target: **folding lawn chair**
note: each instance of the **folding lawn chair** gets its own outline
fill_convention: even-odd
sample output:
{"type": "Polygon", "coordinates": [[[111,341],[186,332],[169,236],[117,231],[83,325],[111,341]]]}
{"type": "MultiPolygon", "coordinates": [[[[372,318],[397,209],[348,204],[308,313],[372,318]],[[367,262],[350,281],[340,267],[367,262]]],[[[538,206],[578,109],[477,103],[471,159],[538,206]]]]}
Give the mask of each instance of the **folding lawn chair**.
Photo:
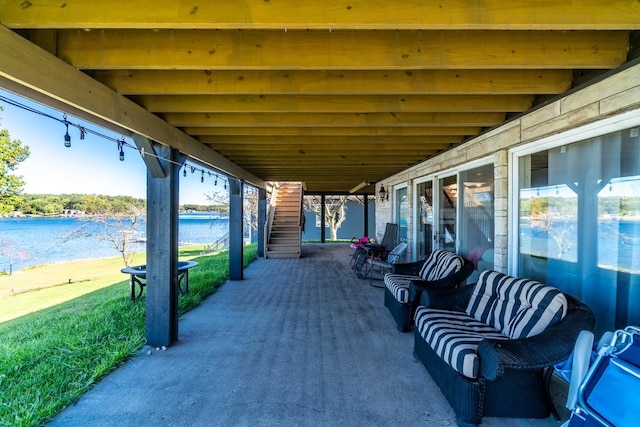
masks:
{"type": "MultiPolygon", "coordinates": [[[[636,427],[640,421],[640,346],[640,328],[633,326],[612,333],[607,333],[600,342],[596,359],[579,385],[577,393],[577,403],[569,421],[564,425],[570,427],[636,427]]],[[[569,393],[569,399],[575,386],[572,378],[569,393]]],[[[568,399],[568,408],[570,403],[568,399]]]]}

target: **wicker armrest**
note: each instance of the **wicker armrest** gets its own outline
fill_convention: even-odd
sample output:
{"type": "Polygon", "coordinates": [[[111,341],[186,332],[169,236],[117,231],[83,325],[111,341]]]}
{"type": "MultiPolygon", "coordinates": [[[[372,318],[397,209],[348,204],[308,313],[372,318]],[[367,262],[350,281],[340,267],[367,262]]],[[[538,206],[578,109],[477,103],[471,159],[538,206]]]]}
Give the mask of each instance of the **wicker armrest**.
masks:
{"type": "Polygon", "coordinates": [[[468,285],[457,288],[437,289],[423,289],[419,300],[421,305],[429,308],[442,309],[464,312],[466,308],[474,287],[474,285],[468,285]]]}
{"type": "Polygon", "coordinates": [[[414,261],[416,262],[406,263],[394,263],[391,269],[391,273],[398,274],[418,276],[421,269],[425,262],[425,260],[414,261]]]}
{"type": "Polygon", "coordinates": [[[465,281],[470,276],[474,269],[473,263],[465,258],[463,267],[458,271],[442,279],[430,281],[420,280],[413,280],[411,284],[416,296],[418,300],[421,292],[426,289],[438,289],[453,288],[457,287],[465,281]]]}
{"type": "Polygon", "coordinates": [[[488,380],[496,380],[500,378],[506,369],[540,369],[551,366],[566,359],[573,349],[577,337],[582,330],[592,330],[594,325],[594,317],[591,311],[583,304],[578,302],[569,296],[569,310],[564,319],[536,336],[521,339],[509,340],[483,340],[478,347],[478,353],[480,360],[480,375],[488,380]]]}

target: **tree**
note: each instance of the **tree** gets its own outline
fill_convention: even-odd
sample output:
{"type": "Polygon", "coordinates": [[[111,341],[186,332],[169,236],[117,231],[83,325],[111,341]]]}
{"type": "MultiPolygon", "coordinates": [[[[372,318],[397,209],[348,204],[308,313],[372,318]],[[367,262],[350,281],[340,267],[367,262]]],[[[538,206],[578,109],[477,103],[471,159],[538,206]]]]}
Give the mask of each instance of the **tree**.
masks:
{"type": "Polygon", "coordinates": [[[132,250],[133,244],[138,241],[138,230],[143,221],[145,213],[144,203],[141,202],[137,203],[132,203],[127,206],[126,211],[120,211],[106,210],[90,215],[85,218],[86,222],[79,228],[64,236],[64,240],[68,240],[80,237],[93,237],[99,240],[109,242],[117,252],[119,252],[126,267],[130,267],[131,259],[133,254],[132,250]]]}
{"type": "MultiPolygon", "coordinates": [[[[258,209],[257,190],[251,186],[245,185],[243,195],[243,222],[249,225],[254,232],[258,230],[258,224],[257,217],[258,209]]],[[[228,213],[229,200],[229,196],[228,192],[215,192],[213,191],[205,195],[208,201],[212,203],[212,210],[222,212],[226,210],[228,213]]]]}
{"type": "Polygon", "coordinates": [[[27,145],[23,146],[19,140],[12,140],[7,129],[0,129],[0,215],[5,215],[15,210],[15,208],[21,201],[20,196],[24,185],[24,181],[21,176],[17,176],[12,173],[19,164],[28,158],[30,153],[27,145]]]}
{"type": "MultiPolygon", "coordinates": [[[[361,203],[360,199],[354,196],[327,196],[325,199],[325,222],[330,230],[330,240],[337,240],[337,231],[340,226],[346,219],[347,208],[346,205],[348,201],[357,201],[361,203]]],[[[313,213],[319,217],[321,214],[321,200],[320,196],[305,196],[303,200],[305,210],[313,213]]]]}

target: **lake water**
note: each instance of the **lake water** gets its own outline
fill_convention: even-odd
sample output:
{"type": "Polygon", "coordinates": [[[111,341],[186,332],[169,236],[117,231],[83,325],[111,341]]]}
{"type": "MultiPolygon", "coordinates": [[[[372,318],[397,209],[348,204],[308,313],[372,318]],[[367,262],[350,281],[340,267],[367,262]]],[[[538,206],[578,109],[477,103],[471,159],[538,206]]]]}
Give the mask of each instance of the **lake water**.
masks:
{"type": "MultiPolygon", "coordinates": [[[[59,218],[0,218],[0,271],[8,271],[11,262],[13,271],[36,265],[82,259],[110,257],[121,255],[108,242],[99,240],[94,237],[80,237],[67,240],[65,236],[84,225],[95,232],[99,226],[79,218],[61,217],[59,218]]],[[[216,214],[181,214],[179,218],[179,244],[211,244],[228,233],[228,218],[216,214]]],[[[134,252],[145,250],[145,243],[137,243],[134,252]]],[[[138,230],[144,238],[145,227],[143,223],[138,230]]]]}

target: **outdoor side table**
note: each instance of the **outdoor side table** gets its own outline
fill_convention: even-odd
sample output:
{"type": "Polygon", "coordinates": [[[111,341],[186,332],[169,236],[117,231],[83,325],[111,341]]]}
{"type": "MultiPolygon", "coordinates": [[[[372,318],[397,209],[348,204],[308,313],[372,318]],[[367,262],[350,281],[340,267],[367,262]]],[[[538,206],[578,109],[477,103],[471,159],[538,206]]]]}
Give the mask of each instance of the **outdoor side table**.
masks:
{"type": "MultiPolygon", "coordinates": [[[[130,275],[130,296],[132,301],[140,298],[146,285],[146,265],[139,265],[121,269],[121,272],[130,275]]],[[[188,275],[189,269],[198,265],[198,263],[194,261],[179,261],[178,264],[177,285],[177,289],[180,294],[184,295],[188,293],[188,275]]]]}

